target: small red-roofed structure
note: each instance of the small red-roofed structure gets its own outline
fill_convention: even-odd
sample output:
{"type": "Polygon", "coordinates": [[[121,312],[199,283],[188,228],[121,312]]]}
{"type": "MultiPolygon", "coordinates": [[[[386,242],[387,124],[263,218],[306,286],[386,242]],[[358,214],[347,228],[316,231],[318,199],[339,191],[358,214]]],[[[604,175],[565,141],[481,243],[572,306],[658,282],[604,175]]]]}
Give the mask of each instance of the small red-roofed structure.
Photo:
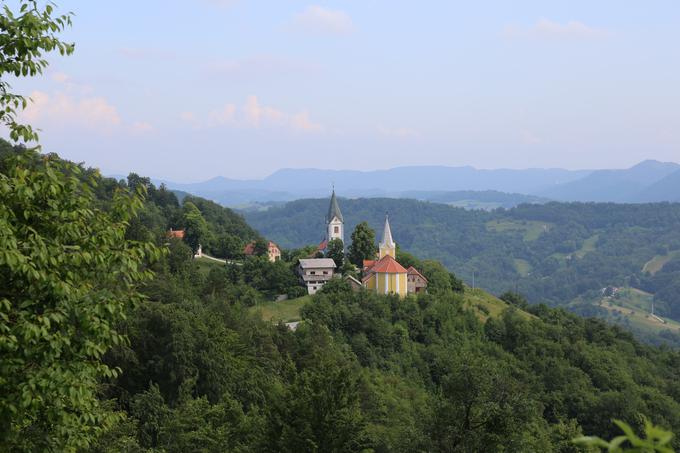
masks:
{"type": "Polygon", "coordinates": [[[166,234],[167,239],[168,238],[173,238],[182,240],[185,236],[185,229],[177,230],[170,229],[166,234]]]}

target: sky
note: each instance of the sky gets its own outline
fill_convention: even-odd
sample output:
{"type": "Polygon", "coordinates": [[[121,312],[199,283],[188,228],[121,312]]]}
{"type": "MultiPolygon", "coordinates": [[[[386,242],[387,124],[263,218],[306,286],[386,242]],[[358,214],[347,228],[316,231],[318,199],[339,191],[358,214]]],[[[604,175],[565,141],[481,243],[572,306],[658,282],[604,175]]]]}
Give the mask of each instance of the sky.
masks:
{"type": "Polygon", "coordinates": [[[181,182],[202,181],[218,175],[237,179],[262,178],[281,168],[312,168],[369,170],[411,165],[470,165],[480,168],[557,167],[579,169],[628,167],[645,159],[680,162],[680,2],[673,0],[642,2],[630,0],[442,1],[353,0],[312,2],[291,0],[92,1],[56,0],[59,12],[73,11],[73,26],[62,36],[77,45],[70,57],[50,56],[50,67],[41,78],[12,81],[15,90],[32,97],[32,104],[21,114],[24,120],[40,128],[42,149],[101,169],[104,174],[136,173],[181,182]]]}

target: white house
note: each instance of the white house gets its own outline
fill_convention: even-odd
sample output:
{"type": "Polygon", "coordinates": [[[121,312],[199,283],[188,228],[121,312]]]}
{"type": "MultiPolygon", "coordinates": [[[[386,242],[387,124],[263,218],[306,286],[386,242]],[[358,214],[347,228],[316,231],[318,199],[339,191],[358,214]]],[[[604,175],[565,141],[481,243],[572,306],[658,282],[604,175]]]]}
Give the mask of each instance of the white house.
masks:
{"type": "Polygon", "coordinates": [[[308,294],[314,294],[323,287],[323,285],[333,277],[336,265],[332,258],[312,258],[310,259],[301,259],[297,268],[297,272],[301,281],[307,288],[308,294]]]}

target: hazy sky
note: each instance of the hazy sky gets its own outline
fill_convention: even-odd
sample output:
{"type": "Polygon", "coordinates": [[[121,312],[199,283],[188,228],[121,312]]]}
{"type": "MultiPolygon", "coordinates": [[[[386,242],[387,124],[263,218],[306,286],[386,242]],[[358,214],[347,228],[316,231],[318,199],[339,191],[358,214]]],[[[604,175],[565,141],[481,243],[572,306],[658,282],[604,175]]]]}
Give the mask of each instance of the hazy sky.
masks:
{"type": "Polygon", "coordinates": [[[403,1],[351,0],[314,3],[290,0],[81,1],[57,0],[60,8],[77,14],[66,38],[76,42],[76,53],[69,58],[52,57],[50,70],[40,79],[14,82],[14,87],[33,97],[34,103],[23,116],[41,128],[44,149],[101,168],[106,174],[138,173],[180,181],[196,181],[219,175],[235,178],[262,177],[282,167],[373,169],[407,165],[471,165],[483,168],[565,167],[570,168],[626,167],[646,158],[680,162],[680,2],[674,0],[649,2],[612,0],[562,1],[403,1]]]}

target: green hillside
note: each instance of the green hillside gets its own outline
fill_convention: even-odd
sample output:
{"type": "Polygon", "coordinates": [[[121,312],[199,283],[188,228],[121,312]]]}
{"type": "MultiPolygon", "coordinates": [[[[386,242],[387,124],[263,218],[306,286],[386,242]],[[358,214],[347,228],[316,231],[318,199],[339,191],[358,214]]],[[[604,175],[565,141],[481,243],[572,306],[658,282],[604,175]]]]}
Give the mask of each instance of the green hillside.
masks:
{"type": "MultiPolygon", "coordinates": [[[[3,317],[3,341],[16,341],[22,347],[4,351],[20,359],[28,352],[48,348],[61,337],[60,349],[76,347],[84,336],[101,342],[100,332],[122,332],[84,364],[80,356],[60,356],[57,363],[74,368],[88,366],[116,372],[91,374],[83,393],[83,379],[59,381],[64,389],[49,387],[23,390],[21,372],[9,373],[4,361],[0,376],[7,385],[1,397],[21,407],[18,413],[3,412],[3,420],[22,420],[5,426],[0,441],[3,451],[67,451],[72,438],[59,431],[66,425],[78,431],[84,451],[306,451],[309,444],[336,451],[573,451],[572,439],[584,433],[610,438],[617,434],[611,418],[623,420],[640,430],[640,414],[648,415],[655,424],[680,431],[680,389],[678,387],[680,353],[639,343],[625,330],[542,305],[528,306],[518,295],[503,295],[505,302],[480,289],[465,287],[434,261],[418,263],[431,282],[427,292],[404,298],[352,291],[341,279],[328,283],[319,294],[272,303],[272,295],[303,292],[291,270],[299,254],[287,251],[280,262],[270,263],[264,256],[223,263],[192,257],[193,234],[202,240],[228,235],[244,242],[258,235],[229,211],[194,198],[180,206],[174,195],[136,175],[123,182],[98,178],[67,178],[80,171],[69,164],[40,159],[17,162],[0,159],[0,168],[7,173],[0,185],[0,207],[5,214],[5,242],[22,259],[0,261],[0,275],[11,286],[4,288],[2,310],[20,309],[43,326],[26,342],[3,317]],[[65,230],[68,237],[38,213],[31,191],[10,190],[26,181],[69,181],[64,191],[50,190],[51,184],[36,185],[40,198],[87,231],[85,220],[94,211],[98,222],[104,222],[98,235],[79,234],[78,241],[88,245],[102,237],[112,238],[97,249],[81,250],[73,247],[74,229],[65,230]],[[48,292],[48,298],[25,280],[34,278],[21,267],[25,260],[41,266],[41,275],[75,284],[82,278],[84,289],[66,299],[63,292],[48,292]],[[116,215],[113,194],[144,184],[144,201],[132,198],[138,213],[129,222],[105,223],[116,215]],[[53,260],[35,260],[28,245],[38,236],[67,247],[68,275],[53,260]],[[49,312],[51,322],[45,324],[41,305],[26,304],[27,300],[69,310],[68,302],[91,314],[74,329],[71,321],[49,312]],[[146,278],[131,281],[118,278],[121,272],[142,269],[146,278]],[[185,227],[185,238],[171,240],[164,235],[168,227],[185,227]],[[303,320],[295,332],[275,321],[303,320]],[[60,399],[63,409],[41,398],[44,394],[60,399]],[[122,259],[90,261],[93,253],[122,259]],[[118,303],[132,292],[135,303],[118,303]],[[84,330],[96,318],[100,329],[84,330]],[[73,413],[89,415],[74,422],[73,413]]],[[[469,235],[499,239],[494,244],[513,244],[513,239],[524,243],[526,231],[493,232],[485,226],[493,217],[460,216],[459,229],[469,235]]],[[[578,255],[575,251],[599,247],[607,236],[586,231],[571,249],[551,252],[578,255]]],[[[415,208],[423,224],[436,234],[450,208],[435,208],[443,217],[427,216],[430,204],[415,208]]],[[[56,378],[66,376],[50,364],[51,357],[32,352],[31,369],[56,378]]],[[[626,310],[643,310],[650,296],[632,291],[619,301],[626,310]]],[[[671,259],[647,284],[658,283],[677,268],[671,259]]],[[[556,226],[525,243],[544,242],[544,236],[559,229],[560,221],[549,219],[556,226]]],[[[394,236],[408,238],[408,230],[395,221],[394,236]]],[[[397,258],[419,261],[400,250],[397,258]]],[[[507,224],[521,221],[507,216],[507,224]]]]}
{"type": "MultiPolygon", "coordinates": [[[[680,321],[680,291],[674,291],[675,285],[680,285],[680,270],[673,265],[680,257],[680,205],[667,203],[628,205],[605,203],[550,203],[542,205],[522,205],[513,209],[488,212],[464,210],[438,204],[405,199],[353,199],[340,201],[346,223],[347,239],[355,224],[364,219],[379,232],[385,212],[389,212],[394,237],[400,247],[421,257],[440,261],[469,284],[475,276],[475,285],[496,294],[512,289],[526,295],[530,302],[567,307],[582,314],[597,315],[589,303],[573,304],[574,300],[590,300],[603,288],[609,286],[627,286],[650,292],[656,299],[657,313],[661,316],[680,321]]],[[[264,211],[246,213],[246,219],[261,233],[287,247],[297,247],[320,242],[324,231],[323,219],[328,199],[300,200],[264,211]]]]}

